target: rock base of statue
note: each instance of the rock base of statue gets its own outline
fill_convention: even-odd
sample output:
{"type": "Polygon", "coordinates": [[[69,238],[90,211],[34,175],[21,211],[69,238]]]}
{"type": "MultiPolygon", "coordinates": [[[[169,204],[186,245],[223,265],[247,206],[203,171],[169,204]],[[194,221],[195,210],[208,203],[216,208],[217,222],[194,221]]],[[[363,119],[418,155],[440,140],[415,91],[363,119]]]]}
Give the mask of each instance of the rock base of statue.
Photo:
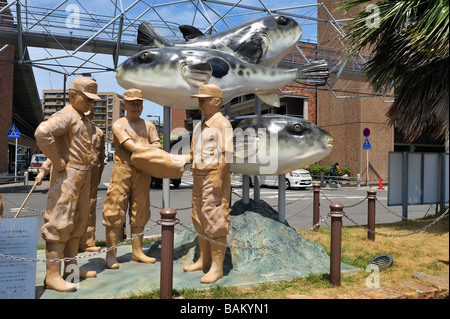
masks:
{"type": "MultiPolygon", "coordinates": [[[[298,235],[296,231],[286,223],[277,222],[277,212],[270,207],[267,203],[261,200],[256,202],[251,199],[249,204],[244,204],[240,201],[236,202],[230,210],[230,225],[227,240],[228,246],[224,262],[224,279],[218,280],[218,284],[228,277],[239,276],[241,284],[250,283],[284,280],[297,277],[304,277],[314,274],[329,274],[330,259],[322,246],[298,235]],[[249,280],[241,280],[245,277],[249,280]]],[[[176,234],[174,240],[174,264],[190,264],[199,258],[199,252],[197,234],[191,224],[190,228],[176,234]]],[[[159,240],[149,250],[148,255],[160,259],[161,245],[159,240]]],[[[358,272],[357,268],[342,263],[341,268],[342,273],[358,272]]]]}

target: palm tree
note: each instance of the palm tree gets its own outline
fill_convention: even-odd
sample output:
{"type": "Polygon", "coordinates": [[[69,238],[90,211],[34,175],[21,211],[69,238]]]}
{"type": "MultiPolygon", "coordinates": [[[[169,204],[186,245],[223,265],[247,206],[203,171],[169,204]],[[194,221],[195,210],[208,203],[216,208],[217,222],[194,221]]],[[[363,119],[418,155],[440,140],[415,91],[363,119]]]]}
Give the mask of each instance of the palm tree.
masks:
{"type": "MultiPolygon", "coordinates": [[[[368,46],[373,54],[366,65],[367,78],[377,92],[393,88],[397,98],[388,111],[387,116],[391,125],[395,122],[407,140],[412,141],[421,135],[425,130],[429,130],[437,137],[448,137],[449,107],[449,79],[448,75],[449,61],[449,0],[385,0],[369,5],[362,11],[353,16],[347,27],[349,41],[351,45],[350,55],[368,46]]],[[[371,0],[359,0],[350,2],[346,1],[338,10],[347,10],[361,4],[367,4],[371,0]]]]}

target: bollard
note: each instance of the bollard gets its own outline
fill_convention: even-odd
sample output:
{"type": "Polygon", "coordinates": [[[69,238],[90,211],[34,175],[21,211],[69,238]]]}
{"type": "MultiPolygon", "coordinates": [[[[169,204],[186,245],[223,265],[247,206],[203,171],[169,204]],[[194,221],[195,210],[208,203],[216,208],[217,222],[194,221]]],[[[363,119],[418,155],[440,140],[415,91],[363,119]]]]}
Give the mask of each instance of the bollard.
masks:
{"type": "Polygon", "coordinates": [[[339,203],[333,203],[330,205],[331,227],[331,233],[330,256],[330,282],[332,286],[340,286],[341,268],[341,244],[342,218],[344,215],[343,208],[344,208],[343,204],[339,203]]]}
{"type": "Polygon", "coordinates": [[[24,185],[27,186],[28,186],[29,182],[29,174],[26,170],[24,173],[24,185]]]}
{"type": "Polygon", "coordinates": [[[375,239],[375,232],[374,234],[375,228],[375,205],[376,195],[377,191],[372,189],[368,190],[367,189],[368,203],[368,230],[369,228],[368,235],[368,239],[374,241],[375,239]]]}
{"type": "Polygon", "coordinates": [[[160,212],[161,218],[159,222],[162,227],[161,238],[161,259],[160,282],[160,299],[172,299],[173,277],[173,261],[174,239],[174,226],[176,225],[177,221],[175,217],[177,212],[172,208],[163,208],[160,212]]]}
{"type": "MultiPolygon", "coordinates": [[[[320,215],[320,183],[313,183],[313,226],[319,223],[320,215]]],[[[320,228],[320,225],[319,225],[315,228],[318,229],[320,228]]]]}

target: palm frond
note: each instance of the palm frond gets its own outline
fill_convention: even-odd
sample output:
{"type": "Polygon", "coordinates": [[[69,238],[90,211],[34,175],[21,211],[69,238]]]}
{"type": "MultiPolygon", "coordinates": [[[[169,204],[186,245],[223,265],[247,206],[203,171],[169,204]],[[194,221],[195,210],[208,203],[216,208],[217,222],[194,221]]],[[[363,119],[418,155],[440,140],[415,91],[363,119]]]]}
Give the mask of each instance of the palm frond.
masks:
{"type": "MultiPolygon", "coordinates": [[[[374,18],[372,11],[364,10],[355,15],[348,25],[347,29],[348,33],[347,37],[351,45],[349,56],[367,46],[372,49],[372,56],[366,65],[367,78],[376,91],[389,87],[394,87],[397,97],[387,114],[391,123],[396,122],[399,128],[410,141],[416,138],[428,127],[432,126],[436,137],[444,135],[448,132],[448,118],[449,114],[448,93],[449,27],[449,9],[448,0],[385,0],[376,3],[378,14],[377,27],[373,27],[367,22],[374,18]]],[[[370,0],[359,0],[346,3],[338,9],[347,10],[361,4],[366,4],[370,0]]]]}

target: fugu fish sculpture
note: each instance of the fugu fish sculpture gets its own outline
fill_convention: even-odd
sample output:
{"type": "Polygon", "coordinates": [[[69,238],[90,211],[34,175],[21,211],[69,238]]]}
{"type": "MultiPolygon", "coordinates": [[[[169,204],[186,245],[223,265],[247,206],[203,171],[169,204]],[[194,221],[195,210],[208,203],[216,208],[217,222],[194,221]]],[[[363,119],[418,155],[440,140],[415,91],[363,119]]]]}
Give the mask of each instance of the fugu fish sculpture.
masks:
{"type": "MultiPolygon", "coordinates": [[[[247,175],[276,175],[285,174],[297,169],[302,168],[318,161],[329,155],[332,149],[333,139],[330,134],[316,125],[304,119],[285,115],[271,114],[239,117],[230,119],[233,130],[226,134],[233,134],[233,143],[234,149],[233,156],[227,159],[230,164],[230,169],[232,173],[247,175]]],[[[171,154],[190,154],[191,134],[187,133],[172,142],[171,154]]],[[[212,160],[207,158],[203,160],[212,160]]]]}
{"type": "Polygon", "coordinates": [[[300,39],[302,32],[301,26],[294,20],[288,17],[280,16],[267,16],[267,17],[251,19],[224,30],[211,35],[206,35],[196,28],[188,25],[181,25],[179,28],[187,42],[176,42],[168,40],[159,35],[149,21],[145,21],[138,27],[138,33],[137,42],[145,46],[160,47],[170,47],[177,46],[187,48],[198,48],[215,49],[229,53],[249,63],[269,67],[274,67],[293,49],[300,39]]]}
{"type": "Polygon", "coordinates": [[[262,101],[272,106],[279,107],[280,102],[277,89],[284,86],[293,81],[312,86],[325,85],[329,74],[326,61],[317,61],[307,64],[296,69],[285,69],[271,68],[249,63],[226,52],[213,49],[184,47],[174,46],[144,50],[132,56],[121,64],[116,71],[116,77],[119,85],[126,89],[135,88],[142,90],[144,98],[166,107],[172,107],[186,109],[198,109],[198,101],[189,97],[196,94],[200,85],[208,83],[218,85],[223,91],[223,105],[235,97],[252,93],[257,95],[262,101]]]}

